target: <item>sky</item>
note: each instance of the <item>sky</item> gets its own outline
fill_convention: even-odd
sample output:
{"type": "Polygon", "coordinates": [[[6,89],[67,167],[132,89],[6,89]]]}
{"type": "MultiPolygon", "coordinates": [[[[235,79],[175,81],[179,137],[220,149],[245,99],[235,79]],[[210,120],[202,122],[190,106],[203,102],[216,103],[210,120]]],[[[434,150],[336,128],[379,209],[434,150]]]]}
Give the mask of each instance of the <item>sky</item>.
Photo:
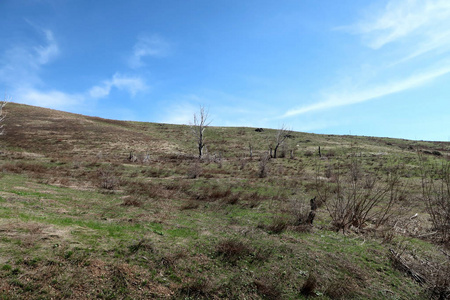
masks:
{"type": "Polygon", "coordinates": [[[292,130],[323,134],[343,134],[400,138],[418,140],[450,141],[450,1],[446,0],[276,0],[163,0],[92,1],[84,0],[0,0],[0,94],[6,93],[15,102],[111,119],[186,124],[193,122],[193,116],[202,106],[208,110],[212,126],[242,126],[272,128],[288,127],[292,130]]]}

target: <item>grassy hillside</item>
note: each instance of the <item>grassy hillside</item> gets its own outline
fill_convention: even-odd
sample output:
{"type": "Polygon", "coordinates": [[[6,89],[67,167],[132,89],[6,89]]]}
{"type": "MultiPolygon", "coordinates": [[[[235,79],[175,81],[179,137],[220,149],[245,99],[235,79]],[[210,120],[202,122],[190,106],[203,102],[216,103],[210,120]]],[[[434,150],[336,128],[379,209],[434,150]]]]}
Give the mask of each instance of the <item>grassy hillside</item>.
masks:
{"type": "Polygon", "coordinates": [[[196,146],[188,126],[107,120],[11,103],[6,108],[5,136],[1,136],[0,221],[0,298],[5,299],[149,299],[303,299],[309,297],[321,299],[415,299],[449,297],[450,231],[450,201],[447,188],[449,171],[450,143],[413,141],[383,138],[322,135],[292,132],[279,152],[283,157],[267,159],[267,153],[277,131],[268,129],[208,127],[205,133],[208,152],[200,161],[196,156],[196,146]],[[317,208],[311,216],[310,199],[314,198],[317,208]]]}

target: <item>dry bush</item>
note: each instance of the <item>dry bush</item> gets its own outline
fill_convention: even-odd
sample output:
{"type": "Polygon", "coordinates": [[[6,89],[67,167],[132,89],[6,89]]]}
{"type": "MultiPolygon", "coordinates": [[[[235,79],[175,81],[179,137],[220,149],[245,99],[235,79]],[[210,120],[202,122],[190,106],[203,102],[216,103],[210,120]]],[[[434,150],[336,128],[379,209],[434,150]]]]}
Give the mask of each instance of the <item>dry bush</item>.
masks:
{"type": "Polygon", "coordinates": [[[201,201],[213,202],[221,199],[224,203],[231,204],[235,204],[239,202],[241,195],[240,193],[233,193],[230,187],[223,189],[218,186],[210,186],[212,187],[202,189],[198,191],[192,192],[194,191],[187,192],[190,196],[192,200],[201,201]]]}
{"type": "Polygon", "coordinates": [[[327,209],[332,219],[332,224],[335,229],[344,231],[353,226],[359,229],[363,228],[369,220],[375,222],[376,227],[382,224],[392,215],[392,207],[396,200],[401,186],[399,174],[393,170],[385,176],[382,181],[376,176],[364,173],[361,163],[356,157],[352,157],[352,161],[348,164],[349,168],[345,173],[341,170],[339,164],[335,174],[335,183],[326,182],[318,179],[316,174],[316,191],[320,200],[324,202],[327,209]],[[370,179],[363,180],[367,177],[370,177],[370,179]]]}
{"type": "Polygon", "coordinates": [[[211,289],[211,284],[207,279],[201,278],[199,278],[195,280],[185,284],[177,291],[177,296],[181,299],[211,299],[210,291],[211,289]]]}
{"type": "Polygon", "coordinates": [[[317,287],[318,284],[316,276],[311,273],[310,273],[307,279],[302,286],[300,290],[300,293],[306,297],[315,296],[315,291],[317,287]]]}
{"type": "Polygon", "coordinates": [[[332,299],[349,299],[353,298],[356,293],[357,288],[358,288],[356,284],[354,283],[352,279],[348,278],[345,278],[345,280],[340,280],[336,282],[331,283],[327,288],[325,291],[325,295],[326,295],[332,299]]]}
{"type": "Polygon", "coordinates": [[[127,181],[122,184],[128,193],[132,195],[138,195],[147,197],[152,198],[156,198],[160,196],[161,192],[161,187],[158,185],[150,182],[136,181],[127,181]]]}
{"type": "Polygon", "coordinates": [[[234,205],[238,203],[240,199],[240,193],[232,193],[232,194],[225,198],[224,201],[227,204],[234,205]]]}
{"type": "Polygon", "coordinates": [[[233,194],[230,188],[223,190],[220,189],[216,186],[209,192],[207,197],[211,200],[223,199],[228,197],[233,194]]]}
{"type": "Polygon", "coordinates": [[[250,193],[252,194],[247,194],[243,200],[247,200],[248,201],[248,205],[250,208],[254,208],[258,206],[264,199],[259,193],[255,191],[256,192],[250,193]]]}
{"type": "Polygon", "coordinates": [[[152,242],[147,239],[142,239],[136,242],[135,242],[129,246],[128,247],[129,250],[132,254],[142,250],[146,252],[154,252],[154,248],[152,242]]]}
{"type": "Polygon", "coordinates": [[[309,216],[311,209],[311,208],[310,204],[309,204],[304,201],[294,198],[289,199],[289,211],[293,216],[294,220],[293,225],[295,226],[308,224],[309,216]]]}
{"type": "Polygon", "coordinates": [[[186,210],[197,209],[199,206],[199,202],[194,200],[189,200],[180,207],[180,210],[186,210]]]}
{"type": "Polygon", "coordinates": [[[314,156],[314,153],[312,151],[308,150],[306,152],[305,150],[304,156],[306,157],[310,157],[314,156]]]}
{"type": "Polygon", "coordinates": [[[127,206],[142,207],[143,203],[140,197],[128,196],[130,197],[126,197],[121,205],[123,206],[127,206]]]}
{"type": "Polygon", "coordinates": [[[286,229],[291,222],[290,221],[287,217],[278,215],[274,215],[272,219],[270,224],[260,224],[256,227],[267,231],[268,233],[275,234],[279,234],[286,230],[286,229]]]}
{"type": "Polygon", "coordinates": [[[178,251],[174,253],[170,253],[162,257],[160,261],[161,265],[167,268],[174,268],[176,264],[177,261],[179,260],[187,257],[187,255],[185,251],[178,251]]]}
{"type": "Polygon", "coordinates": [[[7,163],[2,165],[3,172],[4,171],[13,173],[17,173],[19,174],[25,172],[30,172],[38,174],[44,174],[47,172],[48,168],[45,166],[41,164],[34,163],[16,162],[18,163],[7,163]]]}
{"type": "Polygon", "coordinates": [[[430,275],[431,279],[428,285],[427,292],[431,299],[439,299],[437,300],[446,299],[450,299],[450,264],[448,261],[446,265],[442,265],[439,269],[435,270],[431,276],[430,275]]]}
{"type": "Polygon", "coordinates": [[[412,254],[404,250],[405,248],[400,248],[398,252],[390,248],[390,259],[393,267],[402,272],[407,276],[410,277],[423,287],[427,298],[432,299],[450,299],[450,255],[443,251],[445,258],[439,257],[440,258],[421,257],[413,250],[412,254]]]}
{"type": "Polygon", "coordinates": [[[199,177],[202,173],[203,172],[200,163],[197,161],[195,161],[195,162],[191,164],[190,168],[188,169],[187,176],[188,179],[194,179],[199,177]]]}
{"type": "Polygon", "coordinates": [[[216,255],[225,261],[234,264],[239,260],[251,253],[251,249],[246,245],[242,242],[235,239],[227,239],[217,243],[215,251],[216,255]]]}
{"type": "Polygon", "coordinates": [[[111,165],[107,166],[105,166],[100,168],[97,170],[98,178],[100,182],[100,187],[104,189],[111,190],[115,190],[120,184],[120,172],[119,172],[111,165]]]}
{"type": "Polygon", "coordinates": [[[265,154],[261,156],[259,163],[259,167],[258,176],[259,178],[263,178],[267,177],[268,171],[268,164],[270,159],[270,155],[269,154],[265,154]]]}
{"type": "Polygon", "coordinates": [[[450,162],[442,162],[442,165],[427,165],[422,155],[419,152],[419,157],[422,182],[422,195],[426,202],[428,212],[431,218],[433,228],[439,236],[440,242],[446,243],[450,243],[450,162]]]}
{"type": "Polygon", "coordinates": [[[253,282],[259,295],[263,297],[263,299],[280,299],[281,297],[281,290],[278,283],[273,280],[273,278],[268,278],[264,277],[264,278],[256,280],[253,282]]]}

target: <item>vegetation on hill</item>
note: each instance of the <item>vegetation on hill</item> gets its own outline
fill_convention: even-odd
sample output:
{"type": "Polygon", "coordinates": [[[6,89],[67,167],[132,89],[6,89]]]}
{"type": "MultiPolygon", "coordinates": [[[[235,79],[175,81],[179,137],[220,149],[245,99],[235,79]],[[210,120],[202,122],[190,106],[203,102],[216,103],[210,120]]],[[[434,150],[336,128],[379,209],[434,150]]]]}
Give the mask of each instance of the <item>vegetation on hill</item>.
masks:
{"type": "Polygon", "coordinates": [[[10,103],[6,107],[5,134],[1,136],[0,221],[0,299],[220,299],[405,299],[448,299],[450,295],[450,143],[416,141],[369,137],[319,135],[291,131],[278,146],[279,131],[269,129],[208,127],[204,132],[207,150],[201,149],[188,126],[109,120],[10,103]],[[277,158],[270,158],[269,149],[277,144],[277,158]]]}

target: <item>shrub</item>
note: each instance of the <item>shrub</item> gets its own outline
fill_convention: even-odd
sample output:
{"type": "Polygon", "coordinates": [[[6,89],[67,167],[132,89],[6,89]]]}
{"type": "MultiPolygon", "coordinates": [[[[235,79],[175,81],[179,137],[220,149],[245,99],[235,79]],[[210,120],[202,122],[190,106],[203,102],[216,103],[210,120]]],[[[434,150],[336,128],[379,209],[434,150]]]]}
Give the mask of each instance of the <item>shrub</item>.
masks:
{"type": "Polygon", "coordinates": [[[338,282],[334,282],[328,286],[328,287],[325,291],[325,295],[326,295],[332,299],[346,299],[353,298],[356,289],[355,285],[350,278],[346,278],[345,280],[339,280],[338,282]]]}
{"type": "Polygon", "coordinates": [[[121,205],[124,206],[128,206],[141,207],[143,204],[139,197],[138,199],[137,197],[129,196],[131,197],[126,197],[121,205]]]}
{"type": "Polygon", "coordinates": [[[108,166],[100,168],[99,168],[97,172],[100,182],[100,187],[104,189],[110,190],[114,190],[118,187],[120,182],[120,178],[118,172],[114,170],[112,166],[108,166]]]}
{"type": "Polygon", "coordinates": [[[289,223],[289,222],[286,217],[280,216],[275,216],[270,224],[265,226],[265,229],[270,233],[275,234],[279,234],[283,232],[287,227],[289,223]]]}
{"type": "Polygon", "coordinates": [[[217,243],[215,251],[216,255],[224,260],[233,264],[239,260],[246,256],[251,252],[249,247],[242,242],[235,239],[227,239],[217,243]]]}
{"type": "Polygon", "coordinates": [[[142,239],[130,245],[128,248],[130,252],[131,253],[135,253],[141,250],[143,250],[147,252],[153,252],[154,250],[152,243],[148,240],[146,239],[142,239]]]}
{"type": "Polygon", "coordinates": [[[182,205],[180,209],[182,210],[186,210],[197,209],[199,206],[199,202],[194,200],[190,200],[188,201],[184,204],[182,205]]]}
{"type": "Polygon", "coordinates": [[[419,158],[421,170],[422,186],[422,195],[426,202],[428,212],[431,218],[434,230],[438,232],[441,243],[450,243],[450,162],[443,162],[441,166],[431,165],[426,165],[422,155],[419,152],[419,158]]]}
{"type": "Polygon", "coordinates": [[[375,221],[377,226],[385,222],[390,215],[392,207],[397,197],[400,185],[399,176],[394,168],[385,178],[384,181],[380,181],[377,176],[373,176],[364,172],[360,162],[354,156],[349,164],[348,172],[344,173],[338,169],[335,173],[335,183],[332,184],[317,180],[316,190],[320,201],[323,201],[332,219],[332,224],[335,229],[344,231],[352,226],[359,229],[365,226],[369,219],[375,221]],[[362,178],[371,178],[363,181],[362,178]]]}
{"type": "Polygon", "coordinates": [[[315,276],[311,273],[310,273],[307,279],[302,286],[300,290],[300,293],[303,295],[307,297],[313,296],[315,295],[315,291],[317,287],[317,280],[315,276]]]}
{"type": "Polygon", "coordinates": [[[258,176],[259,178],[263,178],[267,177],[268,169],[268,164],[270,159],[270,155],[266,154],[260,158],[258,176]]]}
{"type": "Polygon", "coordinates": [[[183,285],[178,291],[178,296],[181,296],[183,300],[184,299],[209,299],[210,297],[209,292],[210,288],[210,284],[207,279],[199,278],[198,279],[183,285]]]}
{"type": "Polygon", "coordinates": [[[202,173],[202,169],[200,164],[197,160],[196,162],[192,163],[188,171],[187,176],[188,179],[194,179],[199,177],[202,173]]]}
{"type": "Polygon", "coordinates": [[[281,291],[279,286],[273,281],[273,278],[269,279],[268,278],[264,278],[262,279],[256,280],[255,279],[254,284],[259,295],[260,295],[265,299],[280,299],[281,295],[281,291]]]}

